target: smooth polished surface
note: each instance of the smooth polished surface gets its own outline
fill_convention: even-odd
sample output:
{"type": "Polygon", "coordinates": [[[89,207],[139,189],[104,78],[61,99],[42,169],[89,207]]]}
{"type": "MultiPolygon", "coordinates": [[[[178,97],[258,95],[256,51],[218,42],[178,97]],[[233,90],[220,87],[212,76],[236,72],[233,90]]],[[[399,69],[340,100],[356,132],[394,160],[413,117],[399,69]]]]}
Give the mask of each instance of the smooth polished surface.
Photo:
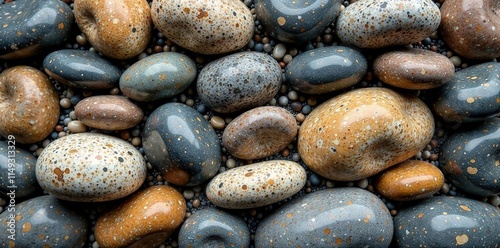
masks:
{"type": "Polygon", "coordinates": [[[15,139],[9,139],[5,141],[0,141],[0,191],[5,197],[12,190],[15,190],[15,196],[21,198],[31,195],[40,189],[36,180],[35,167],[37,158],[28,151],[15,144],[15,139]]]}

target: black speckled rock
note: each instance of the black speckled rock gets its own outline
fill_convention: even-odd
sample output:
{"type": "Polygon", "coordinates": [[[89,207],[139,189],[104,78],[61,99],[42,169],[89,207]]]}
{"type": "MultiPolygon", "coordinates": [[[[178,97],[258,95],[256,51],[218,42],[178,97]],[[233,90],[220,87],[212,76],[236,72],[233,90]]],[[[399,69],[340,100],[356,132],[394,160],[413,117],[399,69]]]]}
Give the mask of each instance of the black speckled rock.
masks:
{"type": "Polygon", "coordinates": [[[75,88],[90,89],[107,89],[116,86],[121,74],[120,69],[97,54],[86,50],[64,49],[66,50],[61,50],[55,51],[46,56],[43,62],[43,66],[46,73],[51,77],[59,82],[75,88]]]}
{"type": "Polygon", "coordinates": [[[241,219],[221,210],[214,208],[206,208],[197,211],[188,218],[183,224],[180,229],[178,239],[180,248],[197,247],[198,248],[204,247],[208,248],[215,247],[237,247],[244,248],[250,246],[250,233],[246,223],[241,219]]]}
{"type": "Polygon", "coordinates": [[[45,195],[30,199],[18,204],[10,211],[8,205],[4,212],[0,215],[0,221],[1,225],[0,232],[1,236],[0,241],[0,247],[83,247],[88,236],[90,227],[86,215],[82,212],[76,212],[77,206],[69,204],[49,195],[45,195]],[[9,235],[14,235],[15,240],[10,239],[9,235]]]}
{"type": "Polygon", "coordinates": [[[459,130],[451,135],[443,144],[441,148],[440,161],[441,169],[447,178],[457,187],[469,193],[481,196],[488,196],[495,195],[500,193],[500,118],[490,118],[482,122],[463,126],[459,130]]]}
{"type": "Polygon", "coordinates": [[[0,59],[13,59],[29,57],[37,54],[37,52],[60,44],[66,40],[74,20],[72,9],[64,2],[57,0],[47,0],[43,1],[33,0],[17,0],[0,5],[0,59]]]}
{"type": "Polygon", "coordinates": [[[367,61],[361,53],[351,48],[342,46],[332,46],[328,47],[318,48],[299,54],[287,65],[285,74],[286,80],[292,87],[299,91],[311,94],[319,94],[326,93],[346,88],[359,82],[363,77],[367,70],[367,61]]]}
{"type": "Polygon", "coordinates": [[[443,196],[436,196],[420,202],[400,211],[394,218],[394,234],[398,247],[497,247],[500,242],[500,213],[498,209],[493,206],[486,203],[467,198],[443,196]]]}
{"type": "Polygon", "coordinates": [[[436,90],[437,97],[433,104],[435,112],[445,120],[450,121],[478,121],[488,117],[500,115],[500,63],[496,62],[486,62],[486,63],[475,65],[456,72],[452,80],[442,87],[436,90]]]}
{"type": "Polygon", "coordinates": [[[178,185],[184,185],[189,186],[198,185],[213,177],[218,171],[221,159],[220,146],[220,142],[215,131],[206,119],[194,109],[184,104],[178,103],[168,103],[159,107],[151,113],[147,120],[144,128],[142,140],[145,154],[155,170],[156,170],[169,182],[178,185]]]}
{"type": "Polygon", "coordinates": [[[262,221],[257,228],[255,238],[255,248],[266,247],[362,247],[366,246],[375,247],[388,247],[393,237],[393,223],[389,211],[383,202],[376,196],[368,191],[358,188],[336,188],[317,191],[306,195],[284,205],[262,221]]]}
{"type": "Polygon", "coordinates": [[[18,198],[26,197],[34,193],[39,189],[40,189],[36,179],[35,167],[36,163],[36,158],[29,152],[21,148],[10,140],[11,141],[0,141],[0,193],[6,194],[11,192],[11,190],[15,191],[15,196],[18,198]],[[12,150],[14,146],[16,150],[12,150]]]}

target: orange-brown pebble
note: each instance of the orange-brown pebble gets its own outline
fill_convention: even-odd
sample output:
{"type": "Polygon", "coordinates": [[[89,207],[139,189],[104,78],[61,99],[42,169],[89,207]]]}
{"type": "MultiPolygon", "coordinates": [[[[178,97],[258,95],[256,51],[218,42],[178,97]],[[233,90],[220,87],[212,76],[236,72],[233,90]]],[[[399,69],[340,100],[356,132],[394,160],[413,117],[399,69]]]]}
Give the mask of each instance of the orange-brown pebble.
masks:
{"type": "Polygon", "coordinates": [[[440,169],[428,162],[417,160],[407,160],[384,171],[377,179],[374,184],[377,191],[383,196],[396,201],[405,201],[421,199],[432,195],[440,190],[444,183],[444,176],[440,169]]]}
{"type": "Polygon", "coordinates": [[[186,203],[182,194],[172,187],[164,185],[159,185],[146,188],[136,193],[119,205],[101,215],[97,220],[95,227],[95,237],[97,242],[101,248],[111,247],[115,248],[120,247],[156,247],[168,238],[183,222],[186,212],[186,203]]]}

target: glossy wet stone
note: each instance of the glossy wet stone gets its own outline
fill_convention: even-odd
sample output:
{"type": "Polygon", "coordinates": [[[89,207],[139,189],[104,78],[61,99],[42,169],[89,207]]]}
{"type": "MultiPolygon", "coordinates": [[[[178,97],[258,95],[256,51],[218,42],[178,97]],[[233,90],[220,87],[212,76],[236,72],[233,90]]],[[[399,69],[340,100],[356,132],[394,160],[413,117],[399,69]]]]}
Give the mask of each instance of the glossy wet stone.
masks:
{"type": "Polygon", "coordinates": [[[305,170],[301,165],[293,161],[279,160],[271,160],[262,162],[241,166],[228,170],[217,175],[210,181],[206,188],[206,194],[209,200],[214,204],[220,207],[231,209],[241,209],[258,207],[267,205],[281,201],[295,194],[305,185],[307,178],[305,170]]]}
{"type": "Polygon", "coordinates": [[[388,247],[391,242],[393,234],[393,224],[391,216],[385,204],[376,196],[368,191],[357,188],[336,188],[321,190],[305,195],[283,205],[260,222],[257,228],[255,236],[255,248],[268,247],[360,247],[366,246],[381,247],[388,247]]]}
{"type": "Polygon", "coordinates": [[[230,122],[224,130],[222,137],[222,144],[229,153],[234,156],[239,158],[248,160],[264,158],[274,154],[286,148],[293,140],[297,134],[297,124],[294,116],[288,111],[280,107],[270,106],[265,106],[252,109],[243,113],[230,122]]]}
{"type": "Polygon", "coordinates": [[[203,67],[198,76],[197,83],[197,90],[200,100],[208,107],[215,111],[223,113],[231,113],[244,110],[263,105],[273,98],[278,92],[281,85],[281,69],[277,61],[272,57],[266,54],[258,52],[240,52],[220,58],[209,63],[203,67]]]}
{"type": "Polygon", "coordinates": [[[434,120],[431,112],[424,102],[415,96],[396,92],[387,88],[359,88],[336,96],[316,107],[306,118],[299,131],[298,142],[298,150],[301,157],[307,166],[319,175],[333,180],[348,181],[363,179],[378,173],[413,156],[430,142],[434,132],[434,120]]]}
{"type": "Polygon", "coordinates": [[[120,69],[108,61],[97,54],[86,50],[65,49],[61,50],[55,51],[46,56],[43,62],[44,71],[52,78],[63,84],[67,85],[71,87],[86,89],[108,89],[116,86],[120,77],[121,73],[120,69]]]}
{"type": "Polygon", "coordinates": [[[141,153],[132,145],[128,142],[118,138],[103,134],[95,133],[80,133],[66,136],[55,140],[44,149],[38,158],[36,165],[36,177],[43,190],[58,198],[71,201],[86,202],[98,202],[115,200],[127,196],[134,192],[142,185],[146,178],[146,163],[141,153]]]}
{"type": "Polygon", "coordinates": [[[363,55],[359,52],[351,48],[342,46],[325,47],[318,48],[299,54],[287,65],[285,75],[287,83],[295,89],[302,92],[312,94],[321,94],[343,89],[351,86],[357,83],[362,79],[366,72],[368,67],[367,62],[363,55]]]}
{"type": "Polygon", "coordinates": [[[168,98],[176,95],[187,89],[196,78],[197,72],[196,66],[192,59],[183,54],[174,52],[161,52],[147,57],[136,62],[124,71],[120,78],[120,90],[129,98],[139,101],[154,101],[168,98]]]}
{"type": "Polygon", "coordinates": [[[496,247],[500,242],[500,213],[498,209],[489,204],[471,199],[461,197],[435,196],[403,209],[394,217],[394,235],[396,242],[399,247],[414,247],[418,246],[427,247],[496,247]]]}
{"type": "Polygon", "coordinates": [[[442,144],[440,159],[441,168],[446,177],[458,188],[468,193],[481,196],[492,196],[500,193],[500,152],[499,148],[500,140],[500,118],[491,118],[482,122],[464,125],[458,130],[449,136],[447,140],[442,144]]]}
{"type": "Polygon", "coordinates": [[[441,17],[440,10],[432,0],[394,0],[390,1],[370,0],[357,1],[348,5],[340,14],[336,23],[336,28],[337,34],[341,41],[350,44],[363,48],[378,48],[390,46],[407,45],[421,41],[436,31],[440,23],[441,17]]]}
{"type": "Polygon", "coordinates": [[[220,247],[239,247],[243,248],[250,247],[250,232],[245,222],[240,218],[219,209],[213,208],[206,208],[198,210],[188,218],[184,222],[180,229],[178,238],[179,246],[180,248],[197,247],[203,248],[220,247]]]}
{"type": "Polygon", "coordinates": [[[436,113],[442,118],[447,121],[479,121],[489,117],[500,115],[500,63],[496,62],[488,62],[480,64],[474,65],[461,70],[455,73],[454,77],[445,85],[435,90],[436,95],[432,104],[436,113]]]}
{"type": "Polygon", "coordinates": [[[74,20],[73,11],[66,3],[58,0],[48,0],[44,1],[30,0],[16,0],[0,4],[0,59],[14,59],[30,57],[46,51],[64,42],[69,35],[74,20]]]}
{"type": "Polygon", "coordinates": [[[87,219],[89,217],[83,212],[77,210],[77,206],[57,199],[49,195],[45,195],[29,199],[20,203],[16,203],[11,212],[8,208],[0,215],[1,230],[0,247],[83,247],[90,232],[90,226],[87,219]],[[8,238],[14,233],[14,239],[8,238]],[[10,231],[11,227],[14,230],[10,231]]]}
{"type": "Polygon", "coordinates": [[[154,110],[148,118],[145,124],[142,139],[145,154],[153,167],[165,179],[170,183],[189,186],[198,185],[212,178],[218,171],[221,159],[220,142],[215,131],[209,123],[202,115],[192,108],[182,103],[167,103],[154,110]]]}
{"type": "Polygon", "coordinates": [[[338,0],[315,0],[311,1],[303,0],[292,1],[282,0],[255,0],[255,11],[257,18],[262,24],[267,32],[275,38],[281,41],[290,43],[303,42],[311,40],[322,33],[322,31],[335,20],[339,14],[342,1],[338,0]]]}
{"type": "Polygon", "coordinates": [[[182,194],[172,187],[164,185],[156,185],[141,190],[121,203],[101,214],[97,220],[95,227],[95,238],[100,247],[157,247],[177,230],[182,223],[186,212],[186,203],[182,194]]]}
{"type": "Polygon", "coordinates": [[[0,192],[5,196],[11,197],[7,193],[12,193],[12,190],[15,191],[15,198],[21,198],[26,197],[38,191],[39,187],[36,178],[35,170],[36,158],[30,152],[23,149],[18,145],[15,144],[15,139],[8,139],[5,141],[0,141],[0,192]]]}

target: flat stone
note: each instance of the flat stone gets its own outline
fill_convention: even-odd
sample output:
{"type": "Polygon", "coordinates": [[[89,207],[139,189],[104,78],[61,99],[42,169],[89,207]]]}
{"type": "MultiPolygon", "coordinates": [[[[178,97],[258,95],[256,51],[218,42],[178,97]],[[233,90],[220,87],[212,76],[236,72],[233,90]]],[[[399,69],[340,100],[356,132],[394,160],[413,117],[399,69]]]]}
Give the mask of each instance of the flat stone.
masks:
{"type": "Polygon", "coordinates": [[[40,190],[40,188],[36,180],[35,167],[37,159],[30,152],[23,149],[17,144],[16,146],[14,136],[12,139],[8,139],[5,141],[0,141],[0,192],[5,196],[10,197],[9,193],[14,189],[16,198],[23,198],[31,195],[40,190]]]}

